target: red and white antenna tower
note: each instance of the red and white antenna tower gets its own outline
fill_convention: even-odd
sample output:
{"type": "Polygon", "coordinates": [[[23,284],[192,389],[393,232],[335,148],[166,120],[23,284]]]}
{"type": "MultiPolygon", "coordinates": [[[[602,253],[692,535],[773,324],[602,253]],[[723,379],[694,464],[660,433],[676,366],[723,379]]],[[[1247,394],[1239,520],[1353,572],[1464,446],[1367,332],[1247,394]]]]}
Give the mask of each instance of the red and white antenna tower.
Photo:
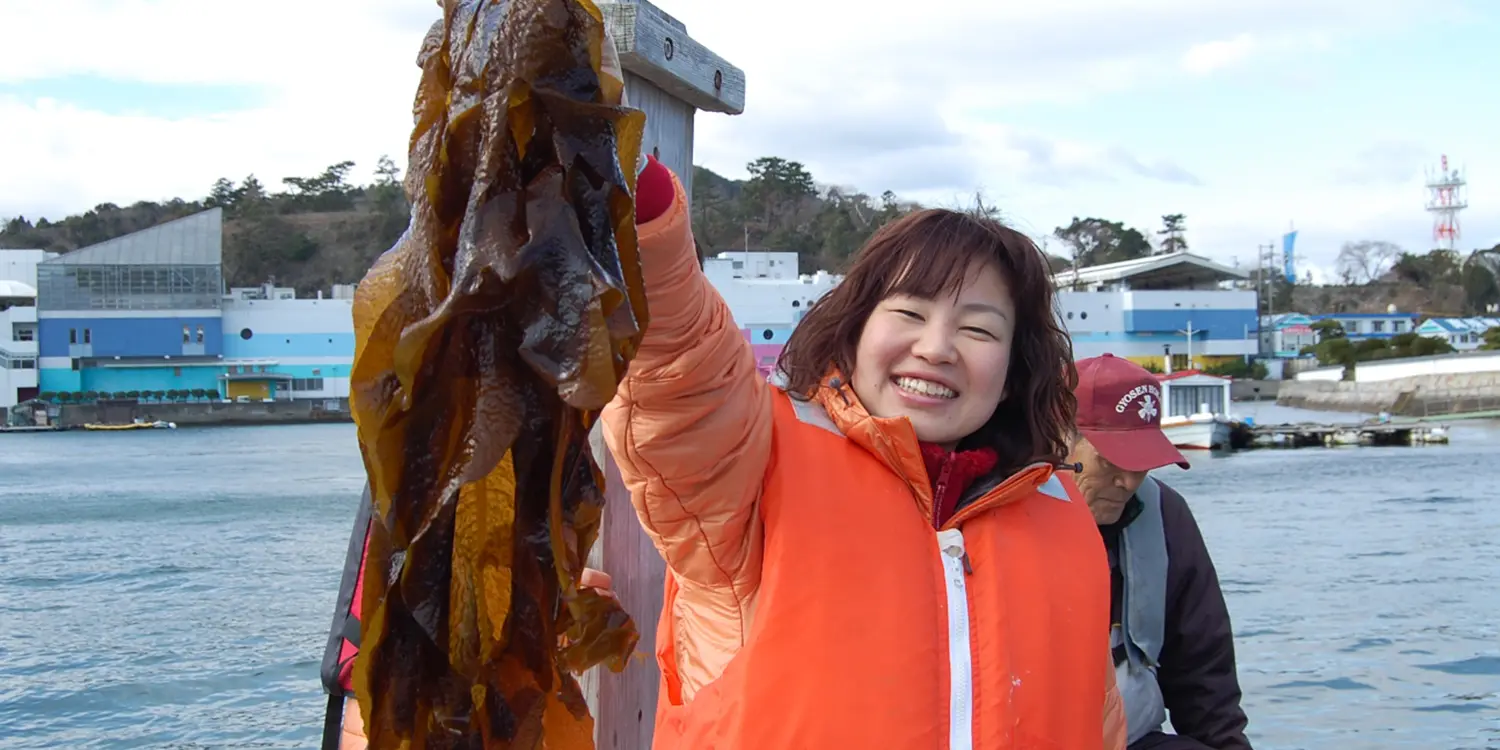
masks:
{"type": "Polygon", "coordinates": [[[1440,172],[1435,174],[1428,170],[1426,185],[1429,195],[1425,210],[1434,215],[1433,238],[1438,249],[1454,251],[1458,239],[1461,235],[1459,217],[1459,212],[1468,207],[1465,194],[1467,183],[1456,168],[1450,170],[1447,155],[1442,155],[1440,172]]]}

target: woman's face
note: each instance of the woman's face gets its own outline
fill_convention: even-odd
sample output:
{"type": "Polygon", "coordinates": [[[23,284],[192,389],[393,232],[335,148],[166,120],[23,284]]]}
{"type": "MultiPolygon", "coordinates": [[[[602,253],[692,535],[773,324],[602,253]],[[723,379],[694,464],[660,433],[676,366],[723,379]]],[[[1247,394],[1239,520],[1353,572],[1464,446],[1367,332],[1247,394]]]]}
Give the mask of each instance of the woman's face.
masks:
{"type": "Polygon", "coordinates": [[[1004,396],[1016,316],[1012,293],[994,265],[987,264],[973,270],[962,289],[955,295],[937,299],[926,299],[897,295],[886,298],[873,311],[859,339],[851,385],[864,406],[874,417],[907,417],[914,426],[918,439],[950,448],[985,424],[1004,396]]]}

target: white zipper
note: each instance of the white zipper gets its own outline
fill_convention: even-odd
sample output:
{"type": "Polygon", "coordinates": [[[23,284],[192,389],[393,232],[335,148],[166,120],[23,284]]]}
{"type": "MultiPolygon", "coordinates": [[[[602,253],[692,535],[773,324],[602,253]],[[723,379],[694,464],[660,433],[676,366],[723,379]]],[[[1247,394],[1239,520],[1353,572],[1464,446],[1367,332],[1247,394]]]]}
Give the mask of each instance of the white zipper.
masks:
{"type": "Polygon", "coordinates": [[[950,737],[948,746],[950,750],[970,750],[974,747],[972,721],[973,705],[973,683],[969,615],[966,588],[966,554],[964,538],[960,529],[947,529],[937,533],[940,556],[943,565],[947,604],[949,669],[951,685],[950,698],[950,737]]]}

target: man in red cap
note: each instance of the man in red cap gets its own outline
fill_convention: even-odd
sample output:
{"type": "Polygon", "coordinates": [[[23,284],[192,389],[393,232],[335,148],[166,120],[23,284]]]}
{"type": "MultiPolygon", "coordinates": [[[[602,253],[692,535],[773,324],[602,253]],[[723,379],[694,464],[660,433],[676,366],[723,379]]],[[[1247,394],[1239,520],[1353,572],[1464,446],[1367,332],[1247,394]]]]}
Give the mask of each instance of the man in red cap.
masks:
{"type": "Polygon", "coordinates": [[[1161,430],[1162,392],[1156,376],[1137,364],[1108,354],[1078,361],[1076,436],[1069,460],[1077,465],[1076,483],[1098,524],[1108,550],[1112,574],[1112,637],[1119,688],[1125,703],[1130,750],[1248,750],[1230,619],[1216,572],[1199,529],[1182,495],[1147,473],[1174,463],[1186,470],[1189,463],[1161,430]],[[1169,713],[1174,735],[1163,732],[1169,713]]]}

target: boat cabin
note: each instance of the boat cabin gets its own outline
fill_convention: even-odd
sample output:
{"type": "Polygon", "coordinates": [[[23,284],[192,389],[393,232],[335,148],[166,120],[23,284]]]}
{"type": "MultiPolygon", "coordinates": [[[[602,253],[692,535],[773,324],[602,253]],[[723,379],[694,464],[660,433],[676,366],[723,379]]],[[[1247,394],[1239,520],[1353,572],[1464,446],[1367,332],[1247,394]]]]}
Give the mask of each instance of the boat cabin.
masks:
{"type": "Polygon", "coordinates": [[[1185,370],[1157,376],[1162,388],[1163,419],[1184,418],[1197,414],[1227,415],[1231,401],[1231,378],[1204,373],[1198,370],[1185,370]]]}

